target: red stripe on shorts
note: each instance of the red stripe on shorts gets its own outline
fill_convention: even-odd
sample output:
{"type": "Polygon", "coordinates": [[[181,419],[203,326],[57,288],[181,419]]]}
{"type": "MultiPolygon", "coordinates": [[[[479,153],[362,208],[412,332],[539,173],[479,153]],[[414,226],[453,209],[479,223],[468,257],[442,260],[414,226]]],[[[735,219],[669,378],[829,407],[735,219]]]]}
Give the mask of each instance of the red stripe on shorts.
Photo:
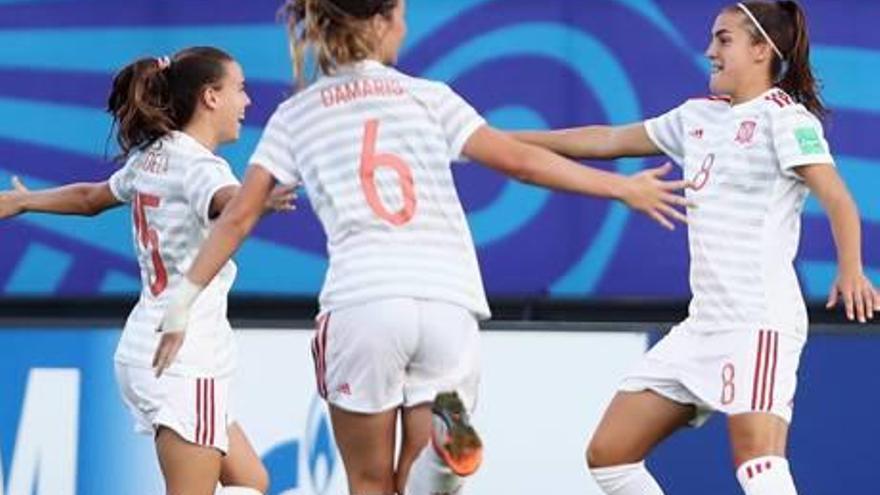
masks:
{"type": "Polygon", "coordinates": [[[751,410],[757,410],[757,400],[759,393],[759,379],[762,361],[762,356],[764,352],[764,331],[760,329],[759,333],[757,354],[755,364],[755,370],[753,384],[753,388],[751,410]]]}
{"type": "Polygon", "coordinates": [[[202,404],[201,406],[202,383],[201,379],[197,378],[196,383],[196,425],[194,441],[198,444],[201,432],[202,426],[201,414],[202,404]]]}
{"type": "Polygon", "coordinates": [[[772,332],[773,342],[773,350],[771,370],[770,375],[769,398],[769,403],[767,409],[768,412],[772,410],[775,391],[775,380],[778,356],[779,334],[777,331],[772,332]]]}

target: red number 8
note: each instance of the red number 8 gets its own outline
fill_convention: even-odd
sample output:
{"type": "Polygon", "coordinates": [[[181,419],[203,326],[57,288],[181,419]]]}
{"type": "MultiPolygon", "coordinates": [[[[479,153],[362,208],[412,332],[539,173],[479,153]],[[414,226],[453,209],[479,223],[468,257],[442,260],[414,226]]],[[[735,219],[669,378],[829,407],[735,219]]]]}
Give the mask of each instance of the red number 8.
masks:
{"type": "Polygon", "coordinates": [[[734,401],[735,395],[735,368],[733,364],[727,362],[722,369],[722,394],[721,401],[722,405],[729,405],[734,401]]]}
{"type": "Polygon", "coordinates": [[[693,188],[695,190],[699,190],[703,188],[709,180],[712,167],[713,167],[715,159],[714,152],[707,155],[702,164],[699,171],[692,180],[693,188]]]}
{"type": "Polygon", "coordinates": [[[376,153],[375,149],[379,124],[377,118],[366,121],[364,142],[359,173],[362,190],[371,209],[381,218],[396,226],[404,225],[411,220],[415,213],[416,205],[416,197],[412,172],[408,165],[398,156],[387,153],[376,153]],[[397,172],[403,195],[404,203],[403,207],[397,212],[389,212],[382,203],[375,182],[375,170],[380,167],[389,167],[397,172]]]}

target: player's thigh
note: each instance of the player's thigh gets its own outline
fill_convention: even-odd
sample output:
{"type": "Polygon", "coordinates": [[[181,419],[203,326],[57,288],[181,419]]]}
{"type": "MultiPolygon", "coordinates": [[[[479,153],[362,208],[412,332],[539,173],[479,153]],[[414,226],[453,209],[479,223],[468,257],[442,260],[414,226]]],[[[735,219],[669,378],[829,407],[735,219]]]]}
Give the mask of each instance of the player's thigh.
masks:
{"type": "Polygon", "coordinates": [[[234,422],[228,425],[229,449],[227,455],[222,459],[220,481],[223,486],[239,486],[253,488],[265,493],[269,485],[268,472],[238,423],[234,422]]]}
{"type": "Polygon", "coordinates": [[[159,427],[156,436],[156,449],[159,462],[166,486],[167,495],[213,495],[219,479],[222,453],[214,447],[194,444],[182,438],[178,433],[167,427],[159,427]]]}
{"type": "Polygon", "coordinates": [[[394,493],[394,458],[397,409],[371,414],[348,411],[331,404],[330,413],[334,434],[346,471],[350,493],[357,495],[362,494],[379,494],[394,493]]]}
{"type": "Polygon", "coordinates": [[[638,392],[618,392],[611,402],[590,441],[587,451],[587,459],[589,467],[603,467],[640,462],[659,443],[680,428],[686,425],[694,418],[695,406],[675,402],[652,391],[647,390],[638,392]]]}

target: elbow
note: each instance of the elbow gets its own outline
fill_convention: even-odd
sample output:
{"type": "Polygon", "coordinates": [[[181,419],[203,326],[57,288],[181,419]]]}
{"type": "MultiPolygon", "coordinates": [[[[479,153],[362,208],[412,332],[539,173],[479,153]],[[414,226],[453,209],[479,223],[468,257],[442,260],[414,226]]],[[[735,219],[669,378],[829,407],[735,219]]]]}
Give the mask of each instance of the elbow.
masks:
{"type": "Polygon", "coordinates": [[[537,173],[536,161],[534,157],[533,147],[529,146],[517,146],[498,155],[498,168],[506,175],[519,181],[530,184],[534,184],[537,173]]]}
{"type": "Polygon", "coordinates": [[[104,209],[102,205],[90,197],[83,198],[80,208],[80,214],[87,217],[92,217],[96,216],[101,213],[104,209]]]}

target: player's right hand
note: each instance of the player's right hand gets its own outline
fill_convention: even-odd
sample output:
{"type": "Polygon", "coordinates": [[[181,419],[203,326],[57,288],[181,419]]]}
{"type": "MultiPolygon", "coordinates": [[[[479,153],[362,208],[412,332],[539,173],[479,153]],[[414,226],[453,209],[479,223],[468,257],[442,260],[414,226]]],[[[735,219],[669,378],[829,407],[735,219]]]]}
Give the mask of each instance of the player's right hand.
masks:
{"type": "Polygon", "coordinates": [[[11,218],[23,212],[24,208],[22,202],[22,197],[29,192],[29,191],[16,175],[11,178],[12,190],[3,192],[0,192],[0,219],[11,218]]]}
{"type": "Polygon", "coordinates": [[[152,366],[155,372],[156,378],[160,377],[167,368],[172,364],[184,342],[185,336],[185,332],[163,332],[152,362],[152,366]]]}
{"type": "Polygon", "coordinates": [[[674,221],[687,224],[687,216],[675,207],[692,207],[696,205],[684,197],[674,193],[692,186],[691,182],[686,180],[666,181],[661,179],[672,170],[672,164],[668,162],[662,166],[644,171],[627,178],[626,188],[620,198],[631,208],[647,215],[669,230],[674,230],[674,221]]]}
{"type": "Polygon", "coordinates": [[[297,199],[296,189],[297,185],[277,185],[271,192],[269,197],[266,201],[265,210],[267,212],[284,212],[296,210],[295,200],[297,199]]]}

